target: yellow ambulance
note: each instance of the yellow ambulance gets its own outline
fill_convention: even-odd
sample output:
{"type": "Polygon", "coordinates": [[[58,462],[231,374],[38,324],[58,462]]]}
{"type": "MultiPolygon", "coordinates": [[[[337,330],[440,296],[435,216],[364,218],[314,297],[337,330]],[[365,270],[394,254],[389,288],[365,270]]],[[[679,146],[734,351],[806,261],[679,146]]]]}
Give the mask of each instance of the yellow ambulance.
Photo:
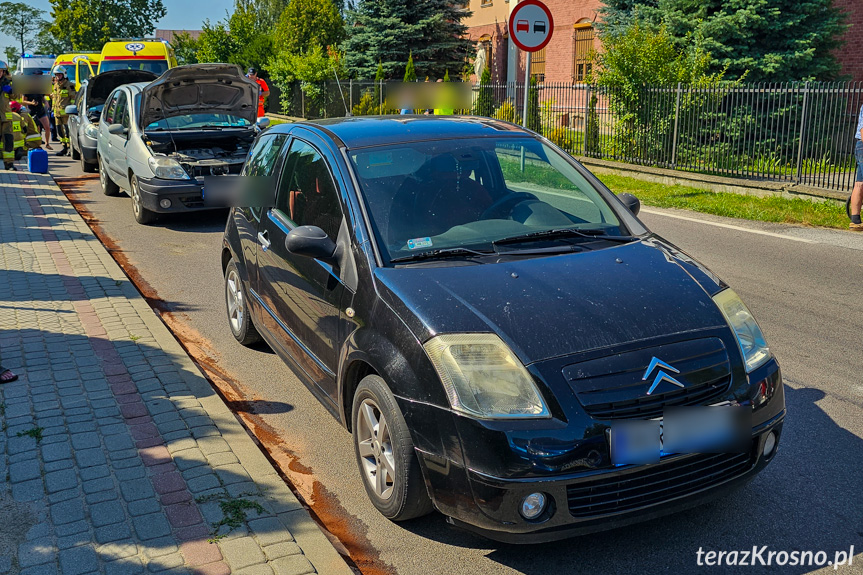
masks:
{"type": "Polygon", "coordinates": [[[132,39],[113,39],[104,45],[101,54],[101,61],[98,69],[99,73],[114,70],[132,69],[149,71],[160,75],[168,69],[178,66],[174,51],[168,42],[158,38],[136,38],[132,39]]]}
{"type": "Polygon", "coordinates": [[[62,66],[66,69],[68,79],[73,82],[76,90],[80,89],[81,83],[91,76],[96,74],[101,58],[101,54],[97,52],[93,53],[85,53],[68,53],[59,55],[55,60],[52,67],[58,66],[62,66]]]}

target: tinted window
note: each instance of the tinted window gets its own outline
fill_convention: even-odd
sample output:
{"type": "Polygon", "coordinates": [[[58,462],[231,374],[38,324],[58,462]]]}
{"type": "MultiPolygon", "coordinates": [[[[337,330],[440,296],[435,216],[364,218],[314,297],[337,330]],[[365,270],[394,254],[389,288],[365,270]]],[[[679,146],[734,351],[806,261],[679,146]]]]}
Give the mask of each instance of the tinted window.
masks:
{"type": "Polygon", "coordinates": [[[269,134],[260,137],[251,151],[243,172],[247,176],[271,176],[280,152],[288,138],[287,134],[269,134]]]}
{"type": "Polygon", "coordinates": [[[291,147],[283,170],[276,201],[276,208],[297,226],[308,225],[320,227],[332,238],[336,238],[342,217],[338,193],[325,160],[315,148],[304,142],[295,140],[291,147]]]}

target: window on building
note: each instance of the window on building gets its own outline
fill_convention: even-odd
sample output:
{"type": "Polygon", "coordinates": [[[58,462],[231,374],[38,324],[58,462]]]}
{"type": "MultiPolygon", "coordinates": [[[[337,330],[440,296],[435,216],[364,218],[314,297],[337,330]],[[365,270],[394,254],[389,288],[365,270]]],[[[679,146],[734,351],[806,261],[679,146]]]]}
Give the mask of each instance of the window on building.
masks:
{"type": "Polygon", "coordinates": [[[595,30],[591,22],[574,24],[573,70],[573,82],[584,82],[591,72],[594,49],[595,30]]]}
{"type": "Polygon", "coordinates": [[[531,59],[531,66],[530,73],[531,79],[535,79],[537,83],[543,83],[545,79],[546,51],[547,47],[533,53],[531,59]]]}

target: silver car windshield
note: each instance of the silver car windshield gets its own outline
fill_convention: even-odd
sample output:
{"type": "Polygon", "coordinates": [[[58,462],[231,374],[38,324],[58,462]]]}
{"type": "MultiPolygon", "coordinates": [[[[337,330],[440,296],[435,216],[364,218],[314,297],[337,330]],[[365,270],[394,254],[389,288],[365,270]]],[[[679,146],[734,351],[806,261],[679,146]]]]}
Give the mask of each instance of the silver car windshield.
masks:
{"type": "Polygon", "coordinates": [[[601,194],[557,151],[534,138],[479,138],[422,142],[354,150],[349,153],[361,187],[375,234],[386,259],[400,258],[422,251],[453,248],[490,249],[494,242],[531,234],[563,229],[584,230],[609,236],[624,235],[620,222],[601,194]]]}
{"type": "Polygon", "coordinates": [[[189,114],[173,116],[151,123],[144,130],[156,130],[160,129],[167,130],[192,130],[196,128],[221,127],[246,127],[250,126],[249,121],[243,118],[226,114],[215,114],[208,113],[204,114],[189,114]]]}

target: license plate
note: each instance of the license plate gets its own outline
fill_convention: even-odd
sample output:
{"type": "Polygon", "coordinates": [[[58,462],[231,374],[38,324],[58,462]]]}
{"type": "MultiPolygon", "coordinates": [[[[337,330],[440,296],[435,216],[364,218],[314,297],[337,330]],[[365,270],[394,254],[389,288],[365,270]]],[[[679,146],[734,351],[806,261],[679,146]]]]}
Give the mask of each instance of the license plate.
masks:
{"type": "Polygon", "coordinates": [[[747,417],[748,410],[744,407],[735,407],[724,405],[670,408],[665,411],[663,417],[649,420],[626,420],[614,421],[607,432],[612,463],[617,466],[621,465],[658,463],[661,457],[676,454],[701,453],[739,453],[747,450],[751,432],[751,425],[747,417]]]}

